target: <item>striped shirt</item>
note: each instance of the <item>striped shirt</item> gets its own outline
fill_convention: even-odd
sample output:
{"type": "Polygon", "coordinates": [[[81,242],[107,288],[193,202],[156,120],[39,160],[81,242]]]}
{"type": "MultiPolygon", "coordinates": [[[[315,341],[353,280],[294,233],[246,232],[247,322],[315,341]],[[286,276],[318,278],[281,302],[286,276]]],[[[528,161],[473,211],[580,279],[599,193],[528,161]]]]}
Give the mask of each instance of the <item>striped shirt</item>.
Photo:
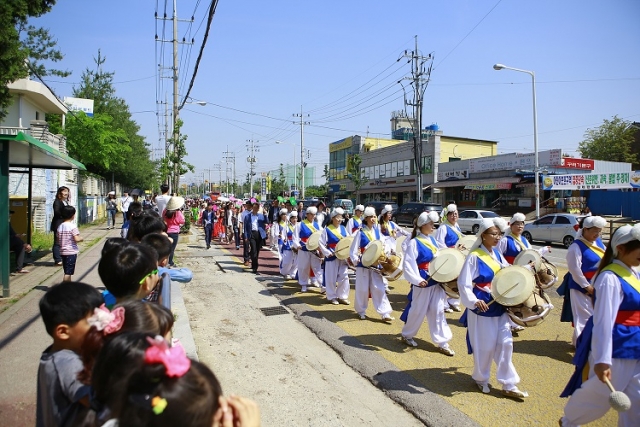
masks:
{"type": "Polygon", "coordinates": [[[57,232],[58,241],[60,246],[60,251],[61,255],[73,255],[79,253],[79,249],[74,237],[80,234],[78,229],[73,223],[69,221],[70,222],[64,222],[58,227],[57,232]]]}

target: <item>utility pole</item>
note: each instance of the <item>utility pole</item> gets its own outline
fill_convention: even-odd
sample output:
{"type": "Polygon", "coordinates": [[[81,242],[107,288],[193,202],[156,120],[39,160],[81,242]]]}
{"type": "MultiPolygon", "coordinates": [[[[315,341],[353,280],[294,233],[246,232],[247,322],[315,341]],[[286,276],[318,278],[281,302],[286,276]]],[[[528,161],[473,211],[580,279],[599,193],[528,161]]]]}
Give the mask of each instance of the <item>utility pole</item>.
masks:
{"type": "Polygon", "coordinates": [[[250,165],[250,182],[249,197],[253,197],[253,178],[255,174],[254,170],[254,166],[256,161],[255,153],[259,151],[259,147],[255,147],[255,142],[259,142],[252,139],[247,140],[248,145],[247,146],[247,150],[249,151],[249,155],[247,159],[250,165]]]}
{"type": "MultiPolygon", "coordinates": [[[[293,114],[294,117],[299,117],[299,122],[292,122],[300,125],[300,142],[301,164],[300,190],[300,198],[304,200],[305,194],[305,168],[304,143],[304,124],[310,124],[310,122],[305,122],[304,117],[302,105],[300,114],[293,114]]],[[[308,113],[305,117],[309,117],[308,113]]]]}
{"type": "Polygon", "coordinates": [[[210,192],[212,191],[211,186],[211,173],[212,169],[202,169],[206,172],[208,172],[208,191],[210,192]]]}
{"type": "Polygon", "coordinates": [[[228,145],[227,146],[227,151],[223,152],[224,157],[222,158],[228,163],[232,163],[232,170],[233,182],[232,189],[235,194],[236,173],[235,164],[235,153],[231,152],[229,152],[228,145]]]}
{"type": "Polygon", "coordinates": [[[403,57],[410,58],[411,64],[412,76],[403,78],[403,80],[410,80],[413,87],[413,98],[407,101],[405,92],[405,104],[413,107],[414,111],[412,120],[414,161],[415,165],[417,186],[416,189],[418,202],[423,202],[422,165],[423,150],[422,139],[422,119],[423,99],[425,91],[429,82],[433,62],[433,58],[432,54],[425,56],[421,54],[418,48],[418,40],[416,34],[415,39],[415,51],[404,51],[403,57]]]}

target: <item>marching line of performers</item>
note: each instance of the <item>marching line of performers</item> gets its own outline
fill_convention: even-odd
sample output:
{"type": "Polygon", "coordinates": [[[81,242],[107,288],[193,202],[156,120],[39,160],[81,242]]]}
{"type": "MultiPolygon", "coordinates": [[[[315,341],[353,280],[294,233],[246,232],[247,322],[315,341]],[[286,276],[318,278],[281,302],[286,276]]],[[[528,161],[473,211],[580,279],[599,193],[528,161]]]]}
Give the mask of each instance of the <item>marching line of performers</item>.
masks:
{"type": "MultiPolygon", "coordinates": [[[[424,212],[418,217],[412,234],[403,241],[401,251],[403,276],[410,284],[409,301],[401,317],[404,322],[401,338],[405,344],[416,348],[415,337],[426,318],[433,344],[447,357],[455,354],[448,344],[453,337],[444,314],[447,309],[465,309],[460,321],[467,327],[467,347],[474,360],[472,378],[483,393],[490,393],[489,379],[492,362],[497,363],[496,376],[503,395],[520,400],[529,395],[517,388],[520,378],[512,361],[514,324],[506,307],[496,302],[491,293],[491,284],[496,274],[511,265],[522,251],[531,251],[531,245],[522,234],[525,218],[521,213],[514,214],[509,223],[500,218],[482,220],[474,243],[465,249],[457,243],[463,236],[457,223],[457,207],[452,203],[445,209],[440,227],[434,230],[440,219],[435,212],[424,212]],[[442,285],[429,276],[429,264],[447,247],[468,250],[457,280],[459,298],[448,298],[442,285]]],[[[569,288],[567,300],[574,318],[577,354],[591,361],[588,380],[562,395],[570,396],[561,424],[573,426],[600,418],[609,407],[604,398],[596,404],[595,399],[608,393],[608,387],[601,381],[606,375],[617,388],[628,394],[632,402],[632,410],[620,414],[620,426],[640,425],[640,276],[637,269],[640,264],[640,225],[619,227],[606,249],[599,236],[607,221],[600,217],[585,217],[577,237],[567,254],[569,288]],[[594,295],[605,295],[600,300],[594,295]]],[[[296,277],[303,293],[314,278],[330,303],[350,305],[348,269],[355,269],[355,313],[364,320],[369,298],[384,321],[393,321],[392,309],[385,291],[385,278],[378,269],[364,267],[361,257],[371,242],[382,241],[387,255],[396,253],[396,239],[408,233],[389,219],[392,206],[386,206],[378,219],[373,207],[358,205],[347,225],[343,225],[344,210],[337,208],[330,212],[330,224],[323,228],[317,220],[315,208],[307,208],[303,221],[298,221],[296,212],[280,211],[280,233],[281,273],[287,280],[296,277]],[[347,259],[336,258],[335,249],[347,237],[353,238],[347,259]],[[318,248],[312,251],[305,246],[314,232],[321,232],[318,248]]],[[[541,257],[550,251],[549,246],[536,250],[541,257]]]]}

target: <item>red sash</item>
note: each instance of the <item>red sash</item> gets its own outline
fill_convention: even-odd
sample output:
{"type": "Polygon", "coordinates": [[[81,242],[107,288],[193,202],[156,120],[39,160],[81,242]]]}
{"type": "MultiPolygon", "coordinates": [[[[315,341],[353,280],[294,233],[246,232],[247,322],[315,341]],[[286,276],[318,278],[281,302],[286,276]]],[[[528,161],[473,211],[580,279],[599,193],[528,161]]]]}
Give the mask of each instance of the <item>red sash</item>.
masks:
{"type": "Polygon", "coordinates": [[[618,313],[615,320],[615,324],[625,325],[626,326],[640,326],[640,311],[634,311],[628,310],[630,311],[618,311],[618,313]]]}
{"type": "Polygon", "coordinates": [[[592,270],[594,271],[591,271],[583,273],[583,274],[587,280],[591,280],[594,276],[596,272],[596,270],[592,270]]]}
{"type": "Polygon", "coordinates": [[[430,262],[425,262],[423,263],[418,264],[418,268],[421,270],[428,270],[430,262]]]}
{"type": "Polygon", "coordinates": [[[327,244],[327,247],[332,249],[336,247],[338,245],[335,243],[330,243],[332,244],[327,244]]]}
{"type": "Polygon", "coordinates": [[[308,237],[301,237],[300,240],[305,243],[308,241],[308,237]]]}
{"type": "Polygon", "coordinates": [[[485,283],[475,284],[476,287],[483,289],[491,289],[491,282],[489,282],[485,283]]]}

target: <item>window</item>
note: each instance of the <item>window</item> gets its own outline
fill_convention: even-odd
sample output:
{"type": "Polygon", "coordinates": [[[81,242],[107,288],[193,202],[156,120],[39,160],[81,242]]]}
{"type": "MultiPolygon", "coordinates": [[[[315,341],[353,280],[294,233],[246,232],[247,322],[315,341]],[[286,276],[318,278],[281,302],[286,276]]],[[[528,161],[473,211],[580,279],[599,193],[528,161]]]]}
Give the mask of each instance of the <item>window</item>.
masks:
{"type": "Polygon", "coordinates": [[[392,170],[391,163],[387,163],[386,165],[385,163],[385,176],[387,177],[391,177],[392,175],[392,170]]]}
{"type": "Polygon", "coordinates": [[[464,211],[459,214],[459,218],[477,218],[477,216],[476,212],[470,211],[464,211]]]}
{"type": "Polygon", "coordinates": [[[496,218],[500,217],[499,215],[494,212],[488,211],[482,211],[481,214],[483,218],[496,218]]]}
{"type": "Polygon", "coordinates": [[[567,217],[563,216],[557,216],[555,220],[555,224],[570,224],[570,220],[567,217]]]}
{"type": "Polygon", "coordinates": [[[546,217],[544,217],[534,223],[534,224],[539,225],[548,225],[552,224],[554,216],[548,216],[546,217]]]}
{"type": "Polygon", "coordinates": [[[398,171],[398,162],[395,162],[391,163],[391,175],[389,176],[394,177],[399,176],[398,171]]]}

